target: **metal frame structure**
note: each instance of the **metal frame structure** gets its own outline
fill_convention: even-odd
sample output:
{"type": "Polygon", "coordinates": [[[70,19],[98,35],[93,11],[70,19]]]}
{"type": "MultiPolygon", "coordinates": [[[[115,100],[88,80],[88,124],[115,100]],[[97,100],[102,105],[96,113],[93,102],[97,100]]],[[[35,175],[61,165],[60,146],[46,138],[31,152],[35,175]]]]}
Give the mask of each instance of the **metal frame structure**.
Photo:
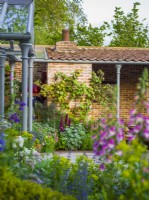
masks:
{"type": "MultiPolygon", "coordinates": [[[[33,69],[34,53],[33,45],[34,41],[34,25],[33,21],[34,15],[34,1],[32,0],[0,0],[0,4],[2,8],[0,15],[0,28],[2,28],[7,11],[9,5],[23,5],[28,6],[28,16],[26,28],[26,32],[25,33],[11,32],[13,33],[7,32],[1,32],[0,35],[0,40],[9,41],[10,41],[10,48],[8,49],[0,47],[0,81],[1,79],[0,86],[1,93],[0,98],[0,116],[2,121],[4,118],[4,100],[5,70],[5,62],[6,58],[11,58],[12,62],[10,63],[11,71],[12,76],[13,76],[14,70],[14,64],[17,59],[17,55],[21,53],[22,57],[22,100],[25,104],[25,106],[22,112],[22,131],[32,131],[32,120],[33,116],[32,107],[32,88],[33,82],[32,75],[33,77],[33,72],[32,67],[33,69]],[[21,51],[19,52],[14,50],[13,47],[13,42],[11,41],[18,41],[21,51]],[[29,87],[29,123],[28,120],[28,110],[27,106],[28,102],[28,85],[29,87]],[[29,84],[28,81],[28,77],[29,79],[29,84]],[[28,130],[28,126],[29,124],[29,128],[28,130]]],[[[11,82],[11,93],[13,93],[13,82],[11,82]]]]}

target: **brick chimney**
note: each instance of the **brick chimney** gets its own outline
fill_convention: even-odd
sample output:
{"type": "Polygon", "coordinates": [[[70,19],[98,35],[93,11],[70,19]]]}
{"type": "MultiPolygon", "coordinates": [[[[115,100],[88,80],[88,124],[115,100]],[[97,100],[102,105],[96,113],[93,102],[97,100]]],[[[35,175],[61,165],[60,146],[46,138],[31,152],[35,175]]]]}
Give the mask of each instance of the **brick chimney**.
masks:
{"type": "Polygon", "coordinates": [[[76,50],[77,46],[76,42],[74,42],[70,41],[70,34],[68,29],[63,29],[62,32],[62,41],[58,42],[56,42],[55,50],[58,51],[72,51],[76,50]]]}
{"type": "Polygon", "coordinates": [[[62,32],[62,41],[70,41],[70,34],[68,29],[63,29],[62,32]]]}

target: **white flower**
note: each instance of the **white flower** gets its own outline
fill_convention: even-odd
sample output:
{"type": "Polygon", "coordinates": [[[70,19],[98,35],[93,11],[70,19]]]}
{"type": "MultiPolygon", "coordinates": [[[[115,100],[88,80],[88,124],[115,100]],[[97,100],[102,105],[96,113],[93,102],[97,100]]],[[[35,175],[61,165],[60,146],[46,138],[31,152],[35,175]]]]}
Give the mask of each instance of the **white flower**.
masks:
{"type": "Polygon", "coordinates": [[[26,155],[30,155],[31,154],[31,150],[27,149],[29,148],[24,147],[24,154],[26,155]]]}
{"type": "Polygon", "coordinates": [[[20,147],[23,147],[24,143],[24,138],[21,136],[17,136],[17,139],[16,137],[15,141],[20,147]]]}
{"type": "Polygon", "coordinates": [[[14,144],[13,142],[12,147],[15,149],[17,147],[15,142],[14,144]]]}

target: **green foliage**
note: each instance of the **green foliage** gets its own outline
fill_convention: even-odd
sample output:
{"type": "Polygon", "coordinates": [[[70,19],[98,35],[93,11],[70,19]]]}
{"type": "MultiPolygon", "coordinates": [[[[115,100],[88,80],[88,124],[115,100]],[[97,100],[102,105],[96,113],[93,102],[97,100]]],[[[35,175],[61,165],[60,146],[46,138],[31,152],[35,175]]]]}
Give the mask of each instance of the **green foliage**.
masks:
{"type": "Polygon", "coordinates": [[[93,101],[99,104],[103,105],[110,100],[111,102],[111,98],[108,98],[113,94],[113,90],[112,90],[113,88],[108,84],[102,84],[104,80],[104,73],[100,70],[98,70],[95,74],[94,70],[92,73],[92,77],[90,81],[90,87],[91,87],[93,91],[93,95],[92,100],[93,101]]]}
{"type": "Polygon", "coordinates": [[[43,181],[45,185],[55,190],[61,191],[65,194],[70,194],[79,199],[85,200],[89,194],[92,194],[97,190],[93,190],[93,188],[97,187],[99,191],[99,186],[98,177],[100,173],[97,165],[94,165],[93,161],[84,156],[81,156],[77,158],[75,163],[71,163],[67,158],[57,156],[53,156],[50,160],[44,160],[41,162],[36,164],[35,168],[34,173],[37,173],[39,178],[43,181]]]}
{"type": "Polygon", "coordinates": [[[81,147],[86,136],[85,129],[82,125],[83,124],[77,124],[75,125],[71,125],[70,127],[66,127],[64,131],[65,132],[60,132],[59,135],[59,140],[58,144],[60,149],[63,148],[61,149],[72,150],[76,150],[81,149],[81,147]]]}
{"type": "Polygon", "coordinates": [[[118,46],[123,47],[148,47],[149,43],[149,39],[147,34],[148,32],[148,26],[144,25],[145,18],[141,23],[139,20],[139,13],[138,15],[139,10],[138,7],[140,4],[139,2],[135,2],[131,11],[126,16],[120,7],[116,7],[115,9],[114,20],[111,21],[112,25],[106,22],[105,25],[109,31],[110,32],[109,35],[110,37],[111,35],[112,39],[109,46],[116,47],[118,46]]]}
{"type": "Polygon", "coordinates": [[[135,104],[141,107],[140,108],[144,107],[142,105],[143,102],[144,104],[145,100],[147,103],[147,94],[149,87],[149,71],[146,67],[143,71],[143,72],[140,78],[139,79],[139,83],[137,85],[137,93],[135,99],[136,100],[135,104]]]}
{"type": "Polygon", "coordinates": [[[19,5],[15,6],[10,5],[2,27],[2,32],[18,32],[25,33],[26,29],[27,13],[27,7],[19,5]]]}
{"type": "Polygon", "coordinates": [[[36,143],[38,143],[42,144],[42,152],[53,152],[54,150],[55,145],[57,138],[57,131],[53,128],[48,125],[49,124],[44,123],[34,122],[33,125],[33,132],[32,132],[36,139],[36,143]]]}
{"type": "Polygon", "coordinates": [[[54,128],[57,129],[59,128],[59,125],[61,114],[57,109],[55,104],[53,103],[50,104],[45,107],[43,105],[36,103],[34,111],[36,121],[42,123],[47,123],[49,126],[54,128]]]}
{"type": "Polygon", "coordinates": [[[60,0],[62,1],[56,0],[35,0],[35,40],[36,44],[49,44],[51,45],[58,41],[61,41],[61,36],[62,28],[63,30],[66,26],[71,28],[71,26],[73,30],[78,23],[83,24],[87,21],[86,18],[85,14],[83,12],[82,5],[82,1],[80,0],[73,0],[75,1],[69,0],[60,0]]]}
{"type": "Polygon", "coordinates": [[[29,199],[36,200],[75,200],[75,198],[70,196],[65,196],[60,193],[61,192],[53,191],[48,188],[44,188],[40,185],[36,183],[28,181],[22,181],[16,177],[10,172],[4,168],[0,167],[0,195],[1,199],[6,200],[13,200],[11,199],[20,200],[31,200],[29,199]]]}
{"type": "Polygon", "coordinates": [[[19,176],[27,179],[32,170],[32,166],[33,166],[35,161],[35,157],[33,157],[33,153],[36,152],[34,148],[35,142],[33,139],[33,135],[27,132],[21,132],[11,128],[6,130],[5,131],[4,137],[5,141],[5,148],[3,152],[3,153],[0,154],[0,165],[3,166],[9,166],[11,170],[15,173],[21,175],[19,176]]]}
{"type": "Polygon", "coordinates": [[[84,83],[80,83],[82,82],[78,81],[78,77],[80,76],[81,71],[77,70],[69,76],[65,75],[65,74],[60,72],[55,74],[55,81],[54,83],[49,85],[45,84],[41,86],[41,93],[42,95],[47,97],[54,103],[58,105],[61,111],[61,112],[66,113],[73,119],[77,121],[84,120],[87,116],[88,112],[92,109],[90,107],[93,102],[97,102],[99,104],[103,104],[106,100],[107,102],[107,95],[109,92],[111,87],[108,84],[102,85],[103,77],[103,73],[99,72],[98,72],[97,76],[93,71],[93,76],[92,76],[90,85],[88,86],[84,83]]]}
{"type": "Polygon", "coordinates": [[[91,24],[87,25],[78,24],[75,31],[74,29],[71,34],[72,36],[72,40],[78,42],[76,43],[80,46],[102,46],[104,42],[105,33],[104,32],[105,29],[104,26],[99,27],[101,28],[95,27],[94,28],[91,24]]]}
{"type": "Polygon", "coordinates": [[[88,133],[86,133],[86,134],[81,147],[81,150],[93,150],[93,144],[92,133],[90,132],[88,133]]]}

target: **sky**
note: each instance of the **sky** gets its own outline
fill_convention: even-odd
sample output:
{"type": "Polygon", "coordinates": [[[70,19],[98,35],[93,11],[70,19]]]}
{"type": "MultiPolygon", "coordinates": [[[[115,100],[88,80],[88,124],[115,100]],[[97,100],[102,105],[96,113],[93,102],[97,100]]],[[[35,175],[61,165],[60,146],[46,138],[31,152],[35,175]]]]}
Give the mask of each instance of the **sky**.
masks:
{"type": "Polygon", "coordinates": [[[140,19],[141,20],[145,18],[147,19],[146,22],[147,23],[149,24],[149,0],[110,0],[83,0],[83,7],[84,11],[87,16],[89,22],[94,26],[98,26],[102,25],[103,21],[108,21],[109,23],[112,19],[114,14],[114,11],[115,7],[121,7],[123,11],[127,14],[132,9],[134,1],[135,2],[140,2],[141,4],[142,5],[138,6],[140,19]]]}

